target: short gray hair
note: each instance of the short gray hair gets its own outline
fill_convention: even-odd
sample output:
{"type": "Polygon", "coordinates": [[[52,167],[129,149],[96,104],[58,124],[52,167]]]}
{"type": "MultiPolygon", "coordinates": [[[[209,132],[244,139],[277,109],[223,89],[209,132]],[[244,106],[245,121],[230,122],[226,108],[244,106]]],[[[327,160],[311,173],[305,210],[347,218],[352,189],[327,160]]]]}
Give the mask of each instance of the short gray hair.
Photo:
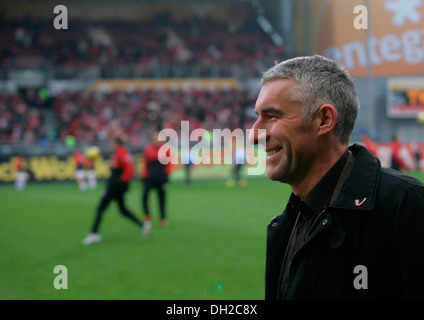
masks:
{"type": "Polygon", "coordinates": [[[353,81],[347,71],[334,61],[319,55],[300,57],[287,60],[275,65],[263,74],[261,82],[262,85],[270,81],[280,79],[291,79],[294,83],[292,90],[292,100],[302,103],[304,109],[305,123],[306,127],[310,125],[314,115],[320,106],[326,103],[333,105],[337,111],[338,117],[335,129],[335,133],[341,142],[348,142],[356,121],[359,111],[359,101],[353,81]]]}

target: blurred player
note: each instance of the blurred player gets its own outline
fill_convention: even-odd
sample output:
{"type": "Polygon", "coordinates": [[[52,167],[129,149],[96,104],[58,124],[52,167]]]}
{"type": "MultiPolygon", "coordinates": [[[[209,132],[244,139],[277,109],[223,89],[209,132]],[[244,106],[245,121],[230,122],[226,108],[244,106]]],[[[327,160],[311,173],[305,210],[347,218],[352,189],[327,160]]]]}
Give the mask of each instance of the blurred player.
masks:
{"type": "Polygon", "coordinates": [[[247,181],[241,177],[241,171],[246,161],[246,152],[243,143],[236,143],[235,148],[233,152],[232,159],[232,172],[233,178],[229,179],[226,183],[228,187],[232,187],[236,184],[241,186],[245,186],[247,183],[247,181]]]}
{"type": "Polygon", "coordinates": [[[362,136],[362,140],[363,144],[373,155],[377,156],[377,147],[374,142],[367,134],[363,134],[362,136]]]}
{"type": "Polygon", "coordinates": [[[95,170],[94,165],[95,160],[99,157],[100,153],[99,148],[95,146],[89,146],[85,151],[85,159],[84,163],[85,167],[85,172],[86,174],[88,187],[93,190],[97,188],[97,179],[95,170]]]}
{"type": "Polygon", "coordinates": [[[91,233],[83,240],[83,244],[87,245],[101,241],[101,236],[98,232],[102,217],[104,212],[112,200],[116,200],[121,214],[133,222],[140,227],[143,227],[143,222],[138,219],[125,205],[125,193],[128,191],[130,182],[133,176],[134,168],[131,154],[129,152],[124,145],[122,138],[116,136],[113,141],[115,151],[111,161],[111,175],[108,181],[107,188],[101,199],[96,211],[95,219],[91,229],[91,233]]]}
{"type": "Polygon", "coordinates": [[[233,160],[234,172],[235,182],[241,186],[245,186],[247,183],[245,179],[241,177],[241,171],[244,166],[246,162],[246,152],[244,147],[243,144],[238,144],[235,150],[234,149],[233,160]]]}
{"type": "MultiPolygon", "coordinates": [[[[144,157],[144,167],[141,172],[143,185],[142,202],[143,209],[145,216],[144,228],[146,229],[145,233],[149,233],[151,228],[151,222],[152,218],[148,203],[149,196],[151,189],[156,189],[159,201],[160,217],[160,225],[164,227],[167,225],[166,216],[166,209],[165,205],[166,197],[166,192],[169,174],[171,173],[171,163],[169,162],[165,165],[159,161],[159,151],[163,143],[158,140],[158,133],[157,131],[152,134],[152,142],[145,147],[143,155],[144,157]]],[[[168,158],[170,154],[170,150],[169,149],[165,154],[168,158]]]]}
{"type": "Polygon", "coordinates": [[[86,174],[88,187],[93,190],[97,188],[97,179],[94,167],[94,160],[90,158],[86,158],[85,161],[85,172],[86,174]]]}
{"type": "Polygon", "coordinates": [[[191,171],[193,164],[192,157],[190,154],[190,150],[186,150],[182,155],[182,161],[184,164],[185,179],[185,183],[186,185],[190,185],[192,180],[191,177],[191,171]]]}
{"type": "Polygon", "coordinates": [[[418,172],[420,171],[420,159],[421,159],[420,155],[420,151],[419,144],[417,143],[412,143],[412,147],[414,155],[415,166],[414,167],[415,171],[418,172]]]}
{"type": "Polygon", "coordinates": [[[75,171],[75,178],[78,186],[81,191],[85,191],[87,188],[87,184],[85,179],[84,162],[84,156],[82,152],[78,149],[76,149],[74,153],[75,171]]]}
{"type": "Polygon", "coordinates": [[[403,158],[402,159],[401,151],[402,147],[401,140],[399,135],[395,134],[391,145],[392,154],[391,161],[391,168],[396,169],[394,170],[400,171],[404,170],[408,167],[407,166],[403,158]]]}
{"type": "Polygon", "coordinates": [[[15,160],[14,165],[15,171],[16,169],[15,188],[18,190],[22,190],[24,189],[26,185],[27,175],[24,167],[25,165],[23,157],[20,155],[18,155],[15,160]]]}

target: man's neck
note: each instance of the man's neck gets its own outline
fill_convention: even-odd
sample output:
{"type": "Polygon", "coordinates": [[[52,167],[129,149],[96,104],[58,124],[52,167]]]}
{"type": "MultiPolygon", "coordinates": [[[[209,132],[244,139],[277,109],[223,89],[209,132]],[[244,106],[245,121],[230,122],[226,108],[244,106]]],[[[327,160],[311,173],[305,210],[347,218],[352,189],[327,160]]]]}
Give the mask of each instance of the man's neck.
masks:
{"type": "Polygon", "coordinates": [[[303,180],[299,183],[295,185],[290,185],[293,193],[297,196],[303,200],[315,186],[333,166],[340,158],[346,150],[348,146],[347,144],[337,144],[337,147],[329,148],[321,148],[314,162],[311,166],[308,173],[303,180]]]}

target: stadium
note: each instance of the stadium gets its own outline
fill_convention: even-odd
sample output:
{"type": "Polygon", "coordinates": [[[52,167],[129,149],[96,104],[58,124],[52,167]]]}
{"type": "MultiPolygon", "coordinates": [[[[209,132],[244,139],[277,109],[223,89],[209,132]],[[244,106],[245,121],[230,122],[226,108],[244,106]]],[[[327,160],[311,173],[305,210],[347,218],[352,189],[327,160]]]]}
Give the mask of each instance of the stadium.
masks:
{"type": "MultiPolygon", "coordinates": [[[[255,106],[262,74],[277,62],[300,56],[319,54],[340,62],[353,77],[360,102],[359,116],[352,134],[351,143],[371,143],[383,167],[391,166],[393,137],[399,137],[403,172],[424,181],[424,37],[424,3],[406,4],[408,0],[301,0],[203,0],[199,1],[97,0],[83,1],[5,0],[0,3],[0,192],[2,218],[0,240],[3,254],[0,263],[0,300],[260,300],[264,298],[266,228],[271,219],[283,211],[291,192],[290,186],[268,180],[264,162],[249,162],[241,170],[243,184],[234,182],[231,154],[235,132],[247,132],[256,121],[255,106]],[[136,168],[127,197],[127,204],[138,218],[143,218],[141,176],[144,164],[143,150],[149,144],[151,130],[166,128],[181,136],[183,123],[203,134],[189,140],[199,159],[191,168],[189,184],[183,160],[173,165],[167,192],[168,227],[161,227],[156,194],[151,197],[153,235],[146,239],[140,230],[121,218],[114,203],[104,215],[101,242],[85,247],[81,242],[88,232],[98,201],[111,174],[110,163],[113,153],[110,141],[117,134],[123,136],[136,168]],[[91,160],[94,180],[83,188],[77,184],[75,154],[78,150],[91,160]],[[217,156],[208,146],[214,145],[216,130],[226,130],[234,136],[218,141],[221,148],[217,156]],[[66,266],[66,286],[55,282],[63,271],[55,271],[57,266],[66,266]],[[367,9],[358,26],[355,8],[359,3],[367,9]],[[256,174],[248,174],[248,168],[259,166],[256,174]]],[[[264,157],[264,151],[246,143],[248,158],[256,160],[264,157]]],[[[171,145],[182,158],[181,144],[171,145]]]]}

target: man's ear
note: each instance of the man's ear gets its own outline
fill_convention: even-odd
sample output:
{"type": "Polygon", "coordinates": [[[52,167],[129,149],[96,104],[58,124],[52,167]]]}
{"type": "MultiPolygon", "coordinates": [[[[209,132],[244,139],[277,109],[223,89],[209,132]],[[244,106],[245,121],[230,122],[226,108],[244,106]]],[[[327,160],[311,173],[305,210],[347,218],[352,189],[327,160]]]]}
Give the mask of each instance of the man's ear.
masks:
{"type": "Polygon", "coordinates": [[[319,107],[319,108],[316,114],[316,120],[318,124],[318,131],[319,135],[324,135],[330,133],[330,132],[335,130],[338,115],[336,110],[335,107],[330,104],[324,104],[319,107]]]}

